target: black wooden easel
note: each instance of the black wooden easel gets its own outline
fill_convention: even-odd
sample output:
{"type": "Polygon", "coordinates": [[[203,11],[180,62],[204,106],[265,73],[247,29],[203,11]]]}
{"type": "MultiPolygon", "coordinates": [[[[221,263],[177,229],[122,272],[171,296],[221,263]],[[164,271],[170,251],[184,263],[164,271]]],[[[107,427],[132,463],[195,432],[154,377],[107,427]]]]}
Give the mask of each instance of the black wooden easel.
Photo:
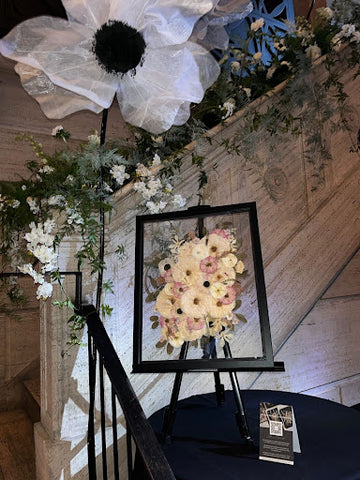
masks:
{"type": "MultiPolygon", "coordinates": [[[[235,415],[240,434],[246,441],[246,445],[250,451],[256,449],[248,427],[246,414],[237,377],[235,372],[229,370],[229,374],[235,401],[237,408],[235,415]]],[[[170,443],[176,415],[177,405],[179,395],[183,376],[183,372],[177,372],[176,374],[171,396],[170,404],[165,409],[163,422],[162,435],[164,443],[170,443]]],[[[214,374],[216,399],[219,407],[225,401],[225,391],[220,379],[220,371],[215,371],[214,374]]],[[[208,342],[208,348],[204,349],[204,354],[202,358],[217,358],[217,354],[214,337],[208,342]]],[[[181,348],[179,359],[186,359],[189,346],[189,342],[184,342],[181,348]]],[[[226,341],[223,348],[225,358],[232,358],[230,347],[226,341]]]]}
{"type": "Polygon", "coordinates": [[[239,443],[239,454],[252,454],[257,450],[249,430],[245,409],[237,377],[235,372],[284,371],[284,362],[275,362],[273,352],[268,314],[260,239],[255,202],[240,204],[215,207],[203,206],[191,207],[185,211],[148,215],[136,216],[135,280],[134,299],[134,332],[133,373],[167,373],[176,372],[169,405],[165,408],[161,435],[164,442],[170,443],[175,421],[178,400],[184,372],[210,372],[214,374],[216,401],[219,406],[225,401],[225,391],[220,379],[220,372],[229,374],[236,407],[235,418],[242,439],[239,443]],[[256,293],[262,348],[262,356],[233,358],[229,344],[225,342],[223,349],[224,358],[218,358],[214,338],[209,337],[209,341],[203,348],[203,355],[201,359],[187,359],[190,342],[184,342],[177,360],[142,360],[143,323],[144,319],[143,304],[144,261],[145,225],[166,221],[195,220],[199,239],[206,235],[204,219],[210,217],[216,217],[234,214],[246,214],[248,219],[256,293]]]}

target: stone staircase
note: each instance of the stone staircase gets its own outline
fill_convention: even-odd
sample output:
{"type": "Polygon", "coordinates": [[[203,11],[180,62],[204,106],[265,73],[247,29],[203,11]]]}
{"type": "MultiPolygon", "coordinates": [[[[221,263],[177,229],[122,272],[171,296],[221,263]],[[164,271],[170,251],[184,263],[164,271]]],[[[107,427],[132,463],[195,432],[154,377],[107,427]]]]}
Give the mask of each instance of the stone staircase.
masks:
{"type": "Polygon", "coordinates": [[[19,396],[18,401],[18,405],[14,405],[8,410],[0,412],[0,480],[36,480],[34,429],[34,423],[40,422],[40,380],[38,376],[37,377],[29,378],[22,381],[12,380],[5,388],[17,390],[19,396]]]}

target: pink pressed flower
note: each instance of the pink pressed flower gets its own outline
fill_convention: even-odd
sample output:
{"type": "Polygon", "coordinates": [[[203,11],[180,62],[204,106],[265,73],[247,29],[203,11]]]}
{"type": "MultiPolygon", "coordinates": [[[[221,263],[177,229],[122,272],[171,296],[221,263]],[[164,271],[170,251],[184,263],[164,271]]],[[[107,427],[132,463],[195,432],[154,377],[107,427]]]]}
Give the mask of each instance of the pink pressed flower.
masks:
{"type": "Polygon", "coordinates": [[[205,320],[202,318],[194,318],[188,317],[187,320],[187,328],[191,330],[199,330],[203,329],[205,324],[205,320]]]}
{"type": "Polygon", "coordinates": [[[160,316],[159,320],[161,328],[162,327],[167,327],[168,329],[172,327],[171,326],[175,325],[175,320],[174,318],[170,318],[170,319],[163,316],[160,316]]]}
{"type": "Polygon", "coordinates": [[[228,235],[226,230],[222,229],[214,229],[211,233],[211,234],[215,234],[220,236],[226,239],[228,239],[228,235]]]}
{"type": "Polygon", "coordinates": [[[171,269],[170,269],[166,271],[163,275],[164,280],[168,283],[169,283],[173,282],[172,271],[171,269]]]}
{"type": "Polygon", "coordinates": [[[180,282],[175,282],[173,288],[173,293],[176,298],[181,298],[181,297],[186,290],[188,290],[189,287],[180,282]]]}
{"type": "Polygon", "coordinates": [[[244,290],[244,289],[240,283],[236,282],[232,285],[232,287],[234,290],[236,295],[240,295],[244,290]]]}
{"type": "Polygon", "coordinates": [[[234,289],[234,288],[228,286],[227,288],[226,286],[226,294],[220,299],[221,303],[225,304],[226,305],[230,304],[234,302],[236,296],[236,292],[234,289]]]}
{"type": "Polygon", "coordinates": [[[200,261],[200,270],[205,273],[210,274],[214,273],[217,271],[218,265],[217,259],[211,256],[209,256],[200,261]]]}

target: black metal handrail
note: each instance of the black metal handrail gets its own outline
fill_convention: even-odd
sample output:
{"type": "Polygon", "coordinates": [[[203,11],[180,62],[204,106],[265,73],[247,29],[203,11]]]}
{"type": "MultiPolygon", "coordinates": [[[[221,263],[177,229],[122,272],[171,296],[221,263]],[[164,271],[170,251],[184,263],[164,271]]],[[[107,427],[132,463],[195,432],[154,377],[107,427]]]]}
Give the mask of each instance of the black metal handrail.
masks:
{"type": "Polygon", "coordinates": [[[141,459],[149,480],[175,480],[175,477],[165,457],[162,449],[146,417],[121,363],[102,323],[95,306],[83,306],[80,313],[86,317],[88,328],[90,398],[88,442],[89,466],[89,480],[97,480],[95,433],[95,392],[97,353],[99,357],[99,366],[100,411],[102,455],[102,478],[106,480],[108,473],[105,430],[105,394],[103,373],[105,369],[111,383],[111,408],[113,435],[112,445],[113,451],[114,475],[115,480],[119,479],[118,450],[117,441],[116,400],[119,402],[126,421],[127,433],[126,437],[128,464],[128,479],[132,479],[132,463],[131,438],[135,442],[137,454],[141,459]]]}

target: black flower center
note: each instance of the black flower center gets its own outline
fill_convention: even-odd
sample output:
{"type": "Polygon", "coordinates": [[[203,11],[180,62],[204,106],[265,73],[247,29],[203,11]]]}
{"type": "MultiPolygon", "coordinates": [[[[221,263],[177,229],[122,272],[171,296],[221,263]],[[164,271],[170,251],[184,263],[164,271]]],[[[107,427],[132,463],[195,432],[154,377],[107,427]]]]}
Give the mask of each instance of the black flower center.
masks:
{"type": "Polygon", "coordinates": [[[101,67],[105,69],[108,73],[119,74],[124,74],[131,70],[134,75],[137,66],[143,62],[143,57],[146,45],[142,34],[132,27],[120,21],[114,20],[110,20],[104,24],[95,32],[93,41],[92,50],[96,57],[101,67]]]}

